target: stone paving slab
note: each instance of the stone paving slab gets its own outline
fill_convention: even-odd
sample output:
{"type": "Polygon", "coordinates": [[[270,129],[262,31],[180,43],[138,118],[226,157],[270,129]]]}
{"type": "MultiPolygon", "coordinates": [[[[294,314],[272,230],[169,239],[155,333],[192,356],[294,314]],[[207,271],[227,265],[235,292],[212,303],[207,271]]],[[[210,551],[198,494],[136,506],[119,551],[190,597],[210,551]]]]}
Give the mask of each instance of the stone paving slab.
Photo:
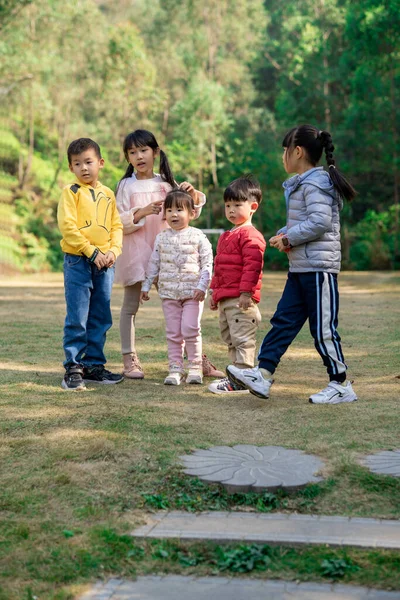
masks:
{"type": "Polygon", "coordinates": [[[140,577],[135,581],[113,579],[103,584],[99,583],[78,600],[210,600],[217,598],[221,600],[400,600],[400,592],[387,592],[352,586],[304,583],[298,584],[284,581],[253,579],[217,577],[203,577],[199,578],[173,575],[166,576],[152,576],[140,577]]]}
{"type": "Polygon", "coordinates": [[[400,449],[392,451],[384,451],[364,457],[361,461],[362,464],[370,469],[374,473],[388,475],[396,477],[400,477],[400,449]]]}
{"type": "Polygon", "coordinates": [[[258,446],[246,444],[231,446],[215,446],[208,449],[195,450],[191,455],[186,455],[179,457],[185,468],[185,474],[195,476],[206,482],[218,482],[226,488],[228,493],[247,492],[259,492],[281,488],[292,490],[299,489],[313,482],[319,482],[323,478],[317,474],[324,468],[324,462],[317,457],[307,454],[300,450],[286,448],[278,446],[258,446]]]}
{"type": "Polygon", "coordinates": [[[283,543],[302,544],[328,544],[334,546],[347,546],[373,548],[400,549],[400,521],[328,516],[319,516],[277,513],[271,514],[239,512],[210,512],[193,514],[182,511],[160,511],[149,516],[147,524],[134,530],[132,536],[142,538],[176,538],[188,540],[210,540],[218,542],[240,541],[277,544],[283,543]]]}

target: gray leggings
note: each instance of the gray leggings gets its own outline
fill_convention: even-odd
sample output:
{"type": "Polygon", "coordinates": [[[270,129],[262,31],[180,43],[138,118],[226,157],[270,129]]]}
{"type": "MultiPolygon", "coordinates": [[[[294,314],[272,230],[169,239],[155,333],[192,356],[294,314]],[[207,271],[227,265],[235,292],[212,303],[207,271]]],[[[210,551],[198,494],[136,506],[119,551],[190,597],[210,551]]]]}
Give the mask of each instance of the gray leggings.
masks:
{"type": "Polygon", "coordinates": [[[120,328],[121,348],[122,354],[128,354],[135,353],[135,317],[139,307],[139,302],[142,282],[139,282],[133,285],[127,286],[124,289],[124,297],[120,315],[120,328]]]}

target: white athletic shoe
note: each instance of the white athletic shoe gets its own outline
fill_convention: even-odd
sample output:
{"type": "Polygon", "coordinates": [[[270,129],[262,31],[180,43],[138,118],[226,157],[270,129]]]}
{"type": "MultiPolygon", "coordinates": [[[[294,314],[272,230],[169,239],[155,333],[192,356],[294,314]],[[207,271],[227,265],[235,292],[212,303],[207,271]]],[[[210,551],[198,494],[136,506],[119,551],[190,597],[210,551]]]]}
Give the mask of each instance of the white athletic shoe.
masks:
{"type": "Polygon", "coordinates": [[[188,369],[188,374],[186,378],[186,383],[191,384],[202,384],[203,382],[202,368],[196,368],[192,367],[188,369]]]}
{"type": "Polygon", "coordinates": [[[169,375],[165,378],[164,383],[166,385],[179,385],[183,382],[184,377],[183,373],[179,370],[175,370],[170,371],[169,375]]]}
{"type": "Polygon", "coordinates": [[[265,379],[262,375],[258,367],[246,369],[240,369],[232,365],[226,366],[226,372],[230,380],[237,385],[242,386],[249,390],[252,394],[264,399],[268,399],[270,388],[273,382],[273,378],[265,379]]]}
{"type": "Polygon", "coordinates": [[[208,386],[208,390],[216,394],[242,393],[247,393],[250,391],[245,388],[242,384],[238,385],[234,383],[227,377],[219,380],[216,380],[208,386]]]}
{"type": "Polygon", "coordinates": [[[331,381],[326,388],[317,393],[310,396],[309,401],[310,403],[319,404],[335,404],[347,402],[352,402],[357,400],[357,396],[353,389],[350,381],[349,380],[345,386],[335,381],[331,381]]]}

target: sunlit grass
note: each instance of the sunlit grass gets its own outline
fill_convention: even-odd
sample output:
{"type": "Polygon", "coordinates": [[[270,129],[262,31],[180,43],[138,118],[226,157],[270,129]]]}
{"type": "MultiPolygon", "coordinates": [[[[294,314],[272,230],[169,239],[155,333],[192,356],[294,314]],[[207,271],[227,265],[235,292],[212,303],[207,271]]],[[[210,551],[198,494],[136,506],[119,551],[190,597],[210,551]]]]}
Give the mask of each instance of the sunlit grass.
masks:
{"type": "MultiPolygon", "coordinates": [[[[137,346],[147,375],[144,381],[126,381],[116,386],[91,387],[86,393],[65,393],[60,386],[63,371],[62,331],[64,316],[64,299],[61,275],[0,280],[1,337],[0,342],[0,520],[4,525],[0,540],[1,577],[5,583],[0,600],[28,598],[28,588],[41,599],[71,598],[83,581],[93,580],[107,572],[121,575],[134,572],[117,554],[102,566],[101,542],[93,537],[94,526],[129,533],[150,508],[143,497],[159,497],[172,508],[206,510],[224,507],[224,492],[215,486],[211,495],[199,491],[194,481],[183,476],[177,464],[178,457],[192,449],[214,445],[248,443],[299,448],[318,455],[326,462],[323,471],[326,480],[312,495],[294,494],[276,499],[267,510],[284,510],[318,514],[339,514],[399,519],[400,480],[369,474],[357,461],[367,453],[399,447],[399,368],[400,278],[392,273],[346,273],[340,276],[341,296],[340,330],[349,371],[360,400],[352,405],[313,406],[308,403],[309,393],[323,387],[327,378],[306,326],[280,363],[269,402],[250,395],[222,397],[208,393],[206,386],[164,387],[167,364],[163,317],[156,294],[138,315],[137,346]],[[54,569],[54,555],[68,564],[68,586],[59,569],[54,569]],[[72,569],[73,558],[79,555],[85,564],[72,569]],[[62,531],[76,532],[68,541],[62,531]]],[[[219,337],[218,315],[206,309],[203,321],[204,350],[220,368],[225,366],[228,357],[219,337]]],[[[280,295],[286,277],[282,274],[266,274],[263,288],[261,340],[280,295]]],[[[115,288],[112,301],[115,324],[108,337],[107,348],[110,369],[120,370],[118,315],[123,290],[115,288]]],[[[161,568],[151,557],[143,563],[143,572],[161,568]]],[[[251,500],[247,510],[258,510],[256,500],[251,500]]],[[[388,588],[395,583],[388,577],[381,584],[388,588]]],[[[167,567],[174,572],[184,567],[176,563],[167,567]]]]}

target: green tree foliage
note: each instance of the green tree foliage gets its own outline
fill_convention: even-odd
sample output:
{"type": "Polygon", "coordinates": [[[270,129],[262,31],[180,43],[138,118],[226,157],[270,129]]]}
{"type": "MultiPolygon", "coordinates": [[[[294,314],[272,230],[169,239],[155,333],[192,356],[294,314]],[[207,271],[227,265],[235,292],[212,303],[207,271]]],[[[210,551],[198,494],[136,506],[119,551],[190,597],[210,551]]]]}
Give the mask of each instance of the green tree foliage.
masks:
{"type": "Polygon", "coordinates": [[[0,0],[0,30],[6,27],[9,22],[11,22],[17,18],[19,13],[24,7],[32,2],[32,0],[0,0]]]}
{"type": "MultiPolygon", "coordinates": [[[[126,166],[121,148],[124,135],[138,127],[151,129],[167,152],[178,180],[188,179],[205,191],[210,199],[202,218],[207,227],[226,227],[222,198],[223,187],[238,175],[252,171],[262,183],[264,200],[255,216],[256,224],[267,238],[286,222],[281,183],[286,178],[281,161],[281,139],[288,128],[306,121],[332,131],[339,166],[354,183],[360,194],[354,203],[343,211],[343,257],[345,268],[397,268],[399,264],[399,118],[400,83],[399,60],[400,0],[289,0],[283,4],[280,0],[154,0],[70,0],[0,0],[0,222],[0,264],[5,269],[28,269],[59,268],[61,257],[55,214],[60,188],[71,180],[65,157],[67,144],[76,137],[89,136],[99,141],[106,159],[103,181],[113,187],[126,166]]],[[[269,249],[266,264],[271,268],[286,268],[287,257],[269,249]]]]}
{"type": "Polygon", "coordinates": [[[355,172],[355,181],[359,189],[362,200],[356,212],[356,216],[361,217],[366,209],[385,210],[389,205],[394,204],[395,210],[393,215],[396,232],[395,254],[397,259],[399,250],[397,240],[399,229],[400,144],[399,134],[400,120],[398,108],[400,101],[400,51],[399,42],[400,20],[400,5],[398,1],[362,0],[349,6],[346,21],[346,32],[351,41],[343,56],[345,66],[352,71],[349,101],[345,125],[353,130],[355,141],[349,165],[355,172]]]}

